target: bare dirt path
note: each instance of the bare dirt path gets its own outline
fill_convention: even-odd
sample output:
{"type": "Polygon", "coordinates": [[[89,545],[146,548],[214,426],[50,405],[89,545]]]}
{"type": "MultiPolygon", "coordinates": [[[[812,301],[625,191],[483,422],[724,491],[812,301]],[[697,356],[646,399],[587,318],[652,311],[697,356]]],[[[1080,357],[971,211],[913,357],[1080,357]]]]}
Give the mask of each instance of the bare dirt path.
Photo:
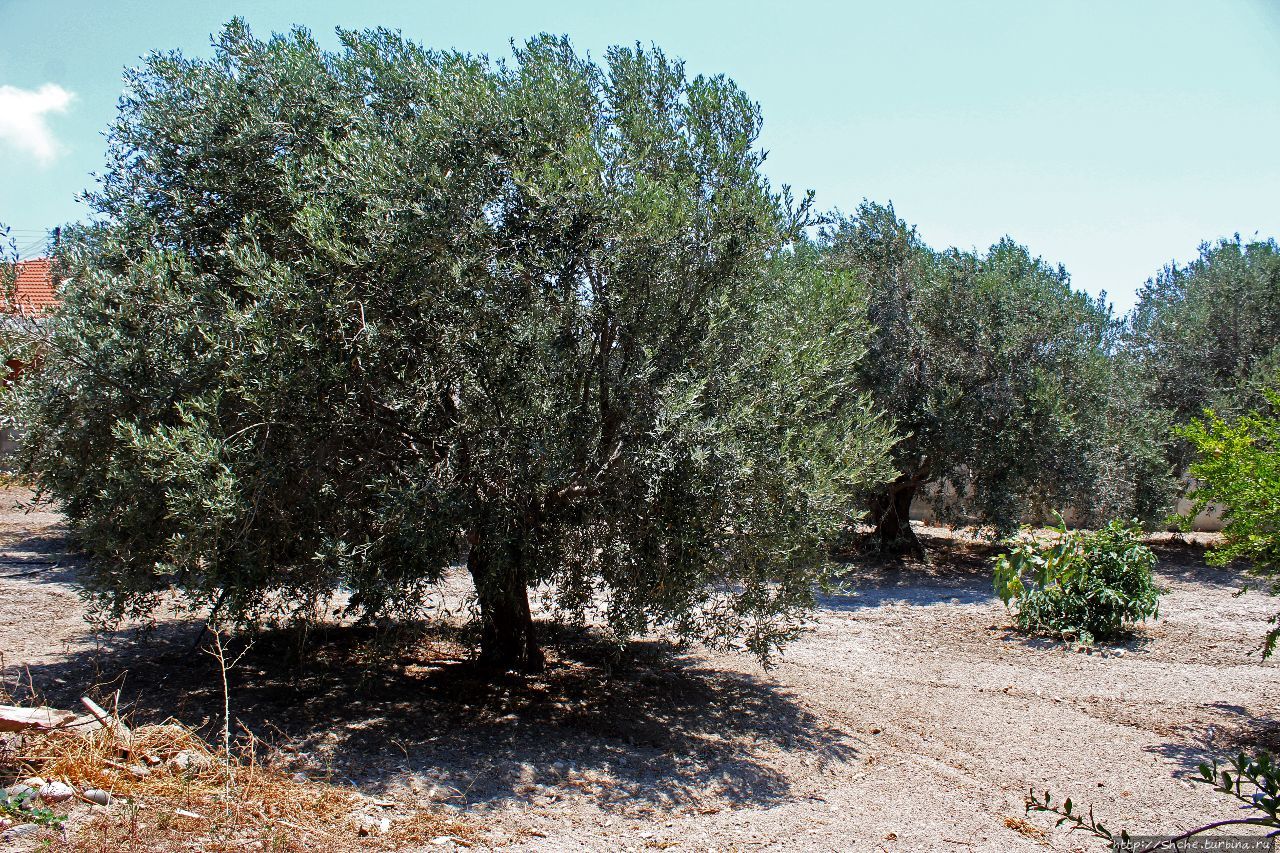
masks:
{"type": "MultiPolygon", "coordinates": [[[[542,850],[605,849],[978,851],[1099,850],[1101,842],[1053,828],[1045,816],[1023,816],[1022,797],[1029,785],[1094,805],[1112,827],[1163,833],[1224,815],[1230,805],[1205,787],[1186,780],[1203,756],[1242,745],[1280,748],[1280,663],[1261,664],[1255,649],[1278,602],[1256,592],[1235,598],[1239,575],[1205,567],[1197,548],[1166,543],[1161,547],[1162,618],[1125,643],[1094,654],[1013,634],[1001,604],[992,598],[982,548],[951,540],[930,566],[855,567],[847,577],[848,592],[824,597],[811,633],[791,646],[768,673],[747,656],[675,649],[654,639],[621,655],[585,632],[562,631],[546,677],[493,684],[472,675],[454,630],[435,630],[410,649],[374,655],[368,633],[342,627],[313,636],[304,659],[289,662],[297,646],[291,637],[263,637],[233,674],[233,717],[289,754],[301,772],[343,780],[396,801],[445,803],[488,827],[490,846],[542,850]]],[[[113,693],[144,723],[175,715],[189,724],[217,728],[221,704],[207,656],[189,653],[198,624],[171,618],[141,639],[131,630],[96,636],[84,624],[75,568],[56,514],[21,515],[9,492],[0,511],[0,638],[6,687],[21,698],[33,688],[52,703],[70,705],[89,685],[113,693]]]]}

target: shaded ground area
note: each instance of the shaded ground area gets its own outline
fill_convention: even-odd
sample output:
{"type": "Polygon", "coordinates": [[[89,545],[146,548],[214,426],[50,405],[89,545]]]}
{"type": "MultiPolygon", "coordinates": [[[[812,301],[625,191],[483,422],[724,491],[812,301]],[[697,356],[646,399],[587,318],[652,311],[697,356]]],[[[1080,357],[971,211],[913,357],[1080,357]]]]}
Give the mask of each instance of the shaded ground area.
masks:
{"type": "MultiPolygon", "coordinates": [[[[1022,795],[1030,785],[1095,804],[1108,823],[1143,832],[1170,831],[1223,814],[1226,803],[1186,777],[1211,749],[1280,744],[1280,670],[1260,663],[1255,649],[1278,602],[1256,593],[1234,598],[1240,576],[1204,566],[1199,546],[1161,542],[1162,618],[1122,644],[1091,653],[1012,633],[1002,606],[991,597],[985,545],[931,530],[935,557],[929,565],[853,564],[840,589],[823,600],[811,632],[791,647],[769,673],[745,656],[681,650],[654,639],[620,652],[586,631],[561,631],[545,678],[490,683],[473,675],[462,628],[447,625],[409,637],[338,627],[311,635],[301,656],[297,636],[260,637],[230,675],[232,715],[237,725],[291,755],[298,770],[400,801],[446,803],[492,828],[488,844],[526,849],[1091,850],[1099,844],[1052,828],[1042,816],[1023,819],[1022,795]]],[[[222,686],[213,660],[193,648],[200,626],[175,618],[151,630],[94,635],[86,625],[57,515],[17,515],[9,494],[0,522],[0,638],[7,689],[21,697],[34,690],[53,705],[71,706],[90,684],[100,697],[114,694],[140,723],[174,716],[213,735],[222,724],[222,686]]]]}

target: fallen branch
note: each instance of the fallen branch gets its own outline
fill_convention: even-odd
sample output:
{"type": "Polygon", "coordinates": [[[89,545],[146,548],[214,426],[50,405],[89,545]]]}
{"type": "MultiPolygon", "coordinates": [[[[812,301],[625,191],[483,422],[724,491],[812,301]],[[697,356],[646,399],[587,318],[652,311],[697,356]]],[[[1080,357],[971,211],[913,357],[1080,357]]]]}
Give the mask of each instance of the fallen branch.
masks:
{"type": "Polygon", "coordinates": [[[81,702],[104,727],[112,730],[124,746],[125,751],[131,752],[132,732],[118,717],[112,715],[88,697],[82,697],[81,702]]]}

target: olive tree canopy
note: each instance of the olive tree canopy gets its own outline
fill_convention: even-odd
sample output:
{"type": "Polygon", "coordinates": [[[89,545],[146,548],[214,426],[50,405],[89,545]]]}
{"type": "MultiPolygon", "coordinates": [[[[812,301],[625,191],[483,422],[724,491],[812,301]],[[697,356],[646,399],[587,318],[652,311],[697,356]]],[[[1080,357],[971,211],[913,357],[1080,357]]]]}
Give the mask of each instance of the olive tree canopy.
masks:
{"type": "MultiPolygon", "coordinates": [[[[1200,246],[1199,256],[1187,266],[1169,265],[1139,291],[1137,304],[1129,320],[1128,350],[1142,371],[1147,405],[1174,427],[1184,427],[1211,407],[1221,415],[1238,416],[1266,403],[1264,392],[1280,370],[1280,249],[1274,239],[1245,242],[1239,236],[1200,246]]],[[[1170,460],[1182,474],[1191,458],[1191,448],[1185,439],[1169,443],[1170,460]]]]}
{"type": "Polygon", "coordinates": [[[867,341],[859,288],[810,263],[770,274],[807,218],[808,203],[772,190],[760,173],[759,109],[726,77],[692,77],[657,49],[611,48],[600,65],[574,51],[566,39],[541,36],[516,49],[513,62],[425,49],[389,31],[340,32],[341,50],[324,51],[303,29],[262,42],[233,20],[208,60],[156,53],[129,76],[88,223],[64,230],[58,257],[68,278],[62,312],[46,329],[46,368],[16,394],[27,431],[22,460],[45,493],[60,501],[91,561],[94,588],[107,618],[148,611],[167,590],[240,623],[312,617],[340,590],[356,616],[414,615],[447,568],[464,558],[477,591],[483,660],[508,669],[542,665],[526,590],[545,583],[565,616],[599,612],[621,636],[660,626],[716,644],[739,638],[761,656],[794,631],[822,574],[829,540],[854,509],[854,495],[884,476],[888,434],[850,375],[867,341]]]}
{"type": "Polygon", "coordinates": [[[837,216],[818,241],[830,265],[854,271],[868,286],[867,319],[873,330],[867,356],[860,362],[858,383],[892,419],[900,439],[891,451],[898,476],[869,501],[876,548],[923,553],[909,523],[910,504],[926,485],[936,487],[929,497],[942,518],[976,520],[1001,532],[1055,509],[1074,509],[1092,522],[1117,515],[1147,517],[1163,512],[1168,492],[1160,450],[1150,444],[1150,418],[1135,402],[1133,367],[1116,356],[1121,328],[1104,303],[1074,289],[1064,268],[1051,266],[1008,237],[981,253],[933,250],[888,206],[864,202],[853,216],[837,216]]]}

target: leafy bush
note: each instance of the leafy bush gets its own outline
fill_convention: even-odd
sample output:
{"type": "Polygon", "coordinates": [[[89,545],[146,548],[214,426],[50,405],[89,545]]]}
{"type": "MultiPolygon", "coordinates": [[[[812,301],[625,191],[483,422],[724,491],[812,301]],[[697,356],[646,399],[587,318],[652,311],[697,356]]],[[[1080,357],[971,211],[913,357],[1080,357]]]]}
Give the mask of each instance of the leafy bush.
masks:
{"type": "MultiPolygon", "coordinates": [[[[1195,485],[1190,496],[1194,505],[1186,517],[1190,519],[1211,504],[1226,506],[1223,544],[1208,552],[1208,562],[1223,566],[1237,560],[1247,561],[1255,575],[1265,578],[1272,595],[1280,594],[1280,387],[1262,392],[1271,410],[1252,412],[1231,421],[1224,420],[1210,409],[1203,420],[1196,419],[1178,433],[1197,450],[1198,457],[1188,469],[1195,485]]],[[[1266,635],[1263,648],[1264,658],[1272,653],[1280,636],[1279,624],[1266,635]]],[[[1280,614],[1271,621],[1280,622],[1280,614]]]]}
{"type": "Polygon", "coordinates": [[[1133,623],[1158,616],[1158,597],[1161,593],[1151,573],[1157,557],[1141,541],[1138,526],[1114,520],[1098,531],[1068,531],[1060,520],[1056,541],[1048,545],[1030,541],[1011,542],[1011,549],[994,560],[994,588],[1006,605],[1017,607],[1017,623],[1022,630],[1075,636],[1086,642],[1115,637],[1133,623]]]}

